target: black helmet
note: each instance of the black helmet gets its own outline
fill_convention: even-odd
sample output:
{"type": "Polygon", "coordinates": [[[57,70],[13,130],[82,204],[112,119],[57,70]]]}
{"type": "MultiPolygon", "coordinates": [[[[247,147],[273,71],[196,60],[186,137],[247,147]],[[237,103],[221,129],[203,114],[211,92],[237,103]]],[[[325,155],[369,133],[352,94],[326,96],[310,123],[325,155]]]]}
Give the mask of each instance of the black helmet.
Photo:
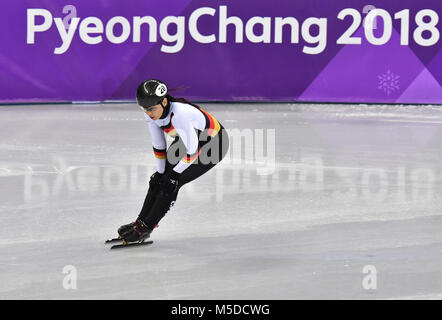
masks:
{"type": "Polygon", "coordinates": [[[155,105],[160,103],[167,94],[169,92],[165,83],[159,80],[154,79],[150,79],[142,82],[139,86],[137,90],[137,101],[139,105],[143,107],[147,107],[155,105]]]}

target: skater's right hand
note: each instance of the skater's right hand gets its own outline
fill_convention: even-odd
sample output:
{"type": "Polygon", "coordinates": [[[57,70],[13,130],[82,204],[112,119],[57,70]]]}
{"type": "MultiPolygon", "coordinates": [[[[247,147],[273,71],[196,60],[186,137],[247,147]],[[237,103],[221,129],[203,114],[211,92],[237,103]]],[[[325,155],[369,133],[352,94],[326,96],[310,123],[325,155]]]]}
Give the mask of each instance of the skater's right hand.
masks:
{"type": "Polygon", "coordinates": [[[164,194],[169,194],[173,193],[177,191],[179,186],[179,178],[180,174],[172,169],[171,170],[167,172],[162,176],[162,181],[161,179],[160,184],[161,192],[164,194]]]}
{"type": "Polygon", "coordinates": [[[150,178],[149,184],[150,186],[159,185],[164,175],[164,173],[162,174],[158,172],[155,172],[150,178]]]}

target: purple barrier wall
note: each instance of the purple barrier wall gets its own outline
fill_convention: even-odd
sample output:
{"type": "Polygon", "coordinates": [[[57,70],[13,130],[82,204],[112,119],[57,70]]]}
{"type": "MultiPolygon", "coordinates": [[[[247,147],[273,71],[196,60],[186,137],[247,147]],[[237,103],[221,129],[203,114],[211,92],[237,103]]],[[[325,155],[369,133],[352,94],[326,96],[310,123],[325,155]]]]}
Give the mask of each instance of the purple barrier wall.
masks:
{"type": "Polygon", "coordinates": [[[442,2],[438,0],[374,0],[369,2],[360,0],[297,0],[251,1],[153,0],[107,1],[73,0],[64,3],[56,0],[32,1],[2,0],[0,4],[0,103],[12,102],[133,100],[137,85],[146,78],[159,78],[167,82],[171,88],[184,86],[185,90],[176,94],[190,99],[236,101],[248,100],[271,101],[306,101],[408,103],[442,103],[442,73],[441,24],[442,2]]]}

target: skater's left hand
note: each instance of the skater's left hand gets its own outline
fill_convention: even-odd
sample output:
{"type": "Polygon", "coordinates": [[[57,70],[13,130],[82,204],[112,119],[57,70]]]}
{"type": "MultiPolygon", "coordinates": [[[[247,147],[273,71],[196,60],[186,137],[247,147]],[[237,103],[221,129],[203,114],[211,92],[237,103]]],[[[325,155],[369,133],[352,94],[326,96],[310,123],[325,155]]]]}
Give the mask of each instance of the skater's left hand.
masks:
{"type": "Polygon", "coordinates": [[[177,191],[179,184],[179,176],[180,174],[172,169],[168,172],[166,172],[162,178],[160,183],[161,189],[164,193],[169,194],[177,191]]]}

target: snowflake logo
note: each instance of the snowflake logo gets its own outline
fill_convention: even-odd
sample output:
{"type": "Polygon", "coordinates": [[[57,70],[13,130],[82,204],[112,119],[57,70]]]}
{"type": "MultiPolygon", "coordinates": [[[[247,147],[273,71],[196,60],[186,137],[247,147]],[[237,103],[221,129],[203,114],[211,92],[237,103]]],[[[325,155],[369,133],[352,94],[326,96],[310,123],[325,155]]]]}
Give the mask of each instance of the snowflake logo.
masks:
{"type": "Polygon", "coordinates": [[[384,91],[388,95],[396,90],[400,90],[399,84],[399,80],[400,76],[396,75],[389,70],[387,71],[388,72],[383,74],[379,76],[378,75],[379,83],[378,89],[380,89],[384,91]]]}

